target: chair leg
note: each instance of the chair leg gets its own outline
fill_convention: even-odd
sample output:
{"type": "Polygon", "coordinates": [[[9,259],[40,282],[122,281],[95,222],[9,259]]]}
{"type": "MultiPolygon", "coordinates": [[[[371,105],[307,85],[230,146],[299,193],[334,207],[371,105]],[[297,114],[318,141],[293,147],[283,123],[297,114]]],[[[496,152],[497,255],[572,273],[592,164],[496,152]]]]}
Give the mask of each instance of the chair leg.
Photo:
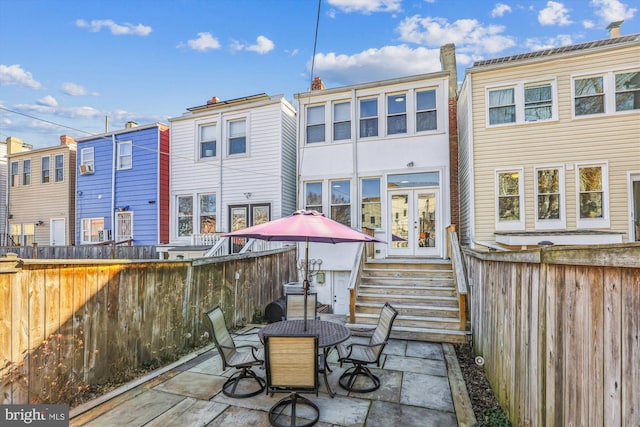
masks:
{"type": "Polygon", "coordinates": [[[370,392],[376,390],[380,387],[380,379],[370,371],[371,370],[361,364],[356,364],[352,367],[347,369],[339,378],[339,385],[346,390],[361,393],[370,392]],[[368,378],[373,382],[373,386],[369,387],[355,387],[354,384],[359,376],[368,378]]]}
{"type": "Polygon", "coordinates": [[[318,406],[308,399],[296,393],[292,393],[291,395],[282,399],[272,406],[269,412],[269,421],[272,426],[281,427],[310,427],[317,423],[319,419],[319,410],[318,406]],[[298,419],[297,410],[298,405],[302,406],[306,406],[312,409],[314,414],[313,420],[299,424],[295,423],[298,419]],[[287,407],[291,408],[290,418],[287,423],[280,422],[279,418],[284,417],[285,419],[290,416],[283,413],[287,407]]]}
{"type": "Polygon", "coordinates": [[[223,394],[230,397],[239,398],[245,398],[255,396],[261,393],[265,390],[266,386],[265,380],[263,378],[259,377],[249,368],[245,367],[230,377],[224,384],[222,388],[223,394]],[[243,380],[244,381],[256,382],[259,387],[255,390],[250,390],[246,392],[236,392],[237,388],[243,380]]]}

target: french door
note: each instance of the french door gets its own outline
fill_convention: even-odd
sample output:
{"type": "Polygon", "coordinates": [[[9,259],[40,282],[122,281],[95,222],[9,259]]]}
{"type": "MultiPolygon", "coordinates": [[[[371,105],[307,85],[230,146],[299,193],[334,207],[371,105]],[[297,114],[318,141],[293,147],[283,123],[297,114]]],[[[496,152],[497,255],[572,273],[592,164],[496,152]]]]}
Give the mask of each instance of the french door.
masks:
{"type": "Polygon", "coordinates": [[[441,238],[440,227],[439,191],[431,189],[404,189],[389,192],[389,208],[390,215],[389,222],[391,234],[388,238],[389,246],[389,255],[396,256],[436,256],[440,255],[441,238]]]}
{"type": "MultiPolygon", "coordinates": [[[[248,204],[246,205],[235,205],[229,207],[229,230],[234,231],[240,230],[250,226],[257,225],[270,221],[270,204],[248,204]]],[[[241,238],[235,237],[231,239],[231,253],[238,253],[243,248],[247,241],[247,238],[241,238]]]]}

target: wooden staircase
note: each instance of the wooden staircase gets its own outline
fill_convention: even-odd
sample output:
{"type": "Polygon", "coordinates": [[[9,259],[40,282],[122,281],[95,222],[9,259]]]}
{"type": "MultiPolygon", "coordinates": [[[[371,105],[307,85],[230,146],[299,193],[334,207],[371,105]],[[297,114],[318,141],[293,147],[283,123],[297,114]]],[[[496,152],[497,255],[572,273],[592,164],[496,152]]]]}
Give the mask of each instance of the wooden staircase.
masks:
{"type": "Polygon", "coordinates": [[[422,341],[456,343],[467,343],[469,327],[465,324],[461,326],[459,303],[450,260],[432,259],[382,259],[370,260],[364,264],[355,300],[355,324],[350,325],[356,330],[375,327],[381,309],[386,301],[400,312],[393,326],[391,337],[396,338],[422,341]]]}

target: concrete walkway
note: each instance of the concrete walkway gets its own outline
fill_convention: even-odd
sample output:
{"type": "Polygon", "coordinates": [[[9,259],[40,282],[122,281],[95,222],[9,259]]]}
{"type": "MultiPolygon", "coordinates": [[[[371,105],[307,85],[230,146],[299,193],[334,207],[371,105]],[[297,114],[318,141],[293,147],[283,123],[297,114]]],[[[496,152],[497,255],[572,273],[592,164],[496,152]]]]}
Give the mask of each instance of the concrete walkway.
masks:
{"type": "MultiPolygon", "coordinates": [[[[317,426],[421,426],[469,426],[475,423],[471,406],[452,345],[398,340],[391,340],[385,349],[381,361],[381,369],[372,369],[380,377],[382,385],[378,390],[367,394],[349,393],[338,386],[338,378],[345,368],[339,368],[335,350],[330,353],[329,362],[333,372],[329,374],[329,385],[337,395],[331,399],[321,379],[319,396],[307,395],[320,407],[320,420],[317,426]]],[[[175,363],[71,411],[71,426],[103,427],[120,426],[132,427],[137,426],[269,426],[268,411],[273,404],[285,395],[281,394],[270,396],[264,393],[254,397],[242,399],[230,398],[221,393],[222,383],[236,371],[232,369],[224,371],[218,353],[210,346],[175,363]]],[[[250,333],[235,337],[237,345],[260,342],[256,333],[250,333]]],[[[352,337],[356,341],[367,341],[362,337],[352,337]]],[[[264,375],[264,370],[257,369],[258,373],[264,375]]]]}

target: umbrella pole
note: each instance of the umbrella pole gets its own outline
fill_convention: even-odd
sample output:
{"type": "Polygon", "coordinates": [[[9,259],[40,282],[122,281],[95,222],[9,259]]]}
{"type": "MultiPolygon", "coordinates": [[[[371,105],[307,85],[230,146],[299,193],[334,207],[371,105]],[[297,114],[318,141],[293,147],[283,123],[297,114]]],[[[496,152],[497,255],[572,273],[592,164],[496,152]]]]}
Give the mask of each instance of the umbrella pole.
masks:
{"type": "Polygon", "coordinates": [[[309,280],[308,282],[309,269],[308,254],[309,242],[308,237],[305,241],[305,274],[303,283],[304,299],[304,331],[307,332],[307,302],[308,294],[309,280]]]}

